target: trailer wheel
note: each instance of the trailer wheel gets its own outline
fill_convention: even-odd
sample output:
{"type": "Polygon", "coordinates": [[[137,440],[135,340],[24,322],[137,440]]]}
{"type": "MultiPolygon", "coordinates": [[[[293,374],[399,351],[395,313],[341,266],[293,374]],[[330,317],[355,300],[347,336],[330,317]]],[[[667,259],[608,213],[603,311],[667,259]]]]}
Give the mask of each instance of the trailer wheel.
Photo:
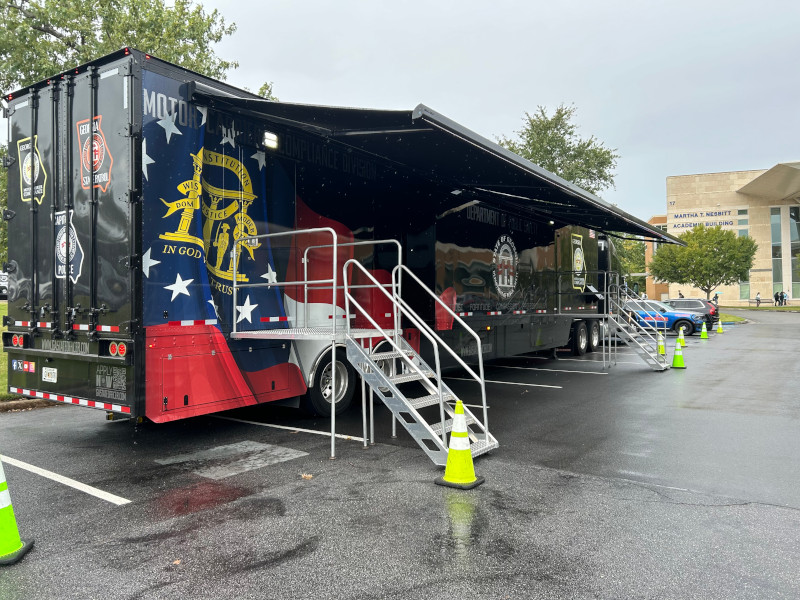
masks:
{"type": "Polygon", "coordinates": [[[587,353],[588,345],[588,335],[586,323],[582,321],[578,321],[573,325],[572,340],[572,350],[574,355],[581,356],[587,353]]]}
{"type": "MultiPolygon", "coordinates": [[[[315,372],[313,380],[313,385],[307,392],[303,399],[303,408],[307,411],[322,417],[329,417],[331,413],[331,405],[332,395],[331,380],[332,372],[330,351],[325,351],[315,372]]],[[[347,359],[343,351],[337,350],[336,355],[336,415],[342,414],[350,405],[353,398],[355,387],[355,371],[347,359]]]]}
{"type": "Polygon", "coordinates": [[[600,327],[597,320],[591,320],[588,325],[588,345],[587,352],[595,352],[600,345],[600,327]]]}

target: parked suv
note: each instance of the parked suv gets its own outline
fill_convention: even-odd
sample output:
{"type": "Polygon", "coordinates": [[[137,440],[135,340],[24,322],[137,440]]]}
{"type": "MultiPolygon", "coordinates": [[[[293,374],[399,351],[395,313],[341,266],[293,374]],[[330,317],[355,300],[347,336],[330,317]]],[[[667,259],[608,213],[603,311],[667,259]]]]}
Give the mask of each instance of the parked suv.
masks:
{"type": "Polygon", "coordinates": [[[626,314],[632,319],[636,319],[641,326],[650,328],[665,329],[671,329],[677,334],[682,326],[686,335],[691,335],[702,327],[703,317],[698,313],[677,310],[658,301],[647,300],[627,301],[623,307],[626,314]]]}
{"type": "Polygon", "coordinates": [[[716,305],[708,300],[696,298],[675,298],[664,301],[665,304],[677,310],[695,312],[702,315],[709,329],[719,320],[719,311],[716,305]]]}

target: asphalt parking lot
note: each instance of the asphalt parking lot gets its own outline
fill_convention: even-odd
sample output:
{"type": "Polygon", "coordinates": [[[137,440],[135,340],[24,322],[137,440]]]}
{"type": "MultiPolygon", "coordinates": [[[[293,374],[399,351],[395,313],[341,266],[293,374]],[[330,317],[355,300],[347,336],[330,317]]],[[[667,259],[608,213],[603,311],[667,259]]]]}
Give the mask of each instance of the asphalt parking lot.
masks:
{"type": "MultiPolygon", "coordinates": [[[[377,407],[376,445],[362,449],[360,409],[354,408],[338,420],[337,433],[353,437],[337,441],[337,460],[329,460],[328,421],[302,418],[290,408],[262,407],[156,426],[105,421],[103,412],[64,406],[0,415],[0,450],[21,534],[36,539],[34,549],[17,565],[0,568],[0,598],[355,598],[800,598],[800,400],[797,393],[800,314],[758,313],[749,324],[732,327],[706,341],[691,335],[684,353],[687,369],[654,373],[631,352],[621,348],[615,367],[605,369],[599,356],[517,357],[487,365],[490,427],[502,446],[474,463],[487,483],[467,493],[432,484],[441,473],[403,432],[392,440],[388,412],[377,407]]],[[[450,385],[470,404],[477,397],[470,385],[455,378],[450,385]]]]}

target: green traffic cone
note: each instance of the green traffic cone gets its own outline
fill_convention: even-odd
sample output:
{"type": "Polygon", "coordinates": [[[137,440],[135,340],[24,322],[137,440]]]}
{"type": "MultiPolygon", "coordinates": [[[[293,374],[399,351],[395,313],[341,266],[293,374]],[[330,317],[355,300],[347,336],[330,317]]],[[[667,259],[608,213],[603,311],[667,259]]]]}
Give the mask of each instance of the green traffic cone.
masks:
{"type": "Polygon", "coordinates": [[[682,350],[680,344],[676,344],[672,364],[672,368],[686,368],[684,361],[682,350]]]}
{"type": "Polygon", "coordinates": [[[704,321],[702,325],[701,336],[700,334],[700,339],[709,339],[709,338],[705,321],[704,321]]]}
{"type": "Polygon", "coordinates": [[[22,540],[17,526],[5,475],[0,461],[0,565],[11,565],[20,560],[33,546],[33,540],[22,540]]]}

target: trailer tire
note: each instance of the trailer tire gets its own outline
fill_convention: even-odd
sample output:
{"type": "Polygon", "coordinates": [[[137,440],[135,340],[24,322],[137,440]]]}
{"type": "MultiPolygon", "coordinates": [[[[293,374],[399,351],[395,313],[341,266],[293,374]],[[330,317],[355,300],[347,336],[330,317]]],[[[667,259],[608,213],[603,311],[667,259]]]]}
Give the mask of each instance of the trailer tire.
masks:
{"type": "Polygon", "coordinates": [[[588,333],[586,323],[583,321],[578,321],[573,325],[572,338],[572,353],[577,356],[582,356],[586,354],[588,347],[588,333]]]}
{"type": "Polygon", "coordinates": [[[592,352],[596,351],[599,347],[601,343],[600,334],[600,328],[599,324],[597,320],[591,320],[588,324],[588,344],[587,351],[592,352]]]}
{"type": "MultiPolygon", "coordinates": [[[[322,355],[313,377],[313,383],[303,398],[302,405],[306,411],[321,417],[329,417],[331,413],[331,358],[329,350],[322,355]]],[[[337,349],[336,356],[337,393],[336,408],[336,415],[342,414],[350,405],[354,396],[356,375],[355,371],[343,351],[337,349]]]]}

